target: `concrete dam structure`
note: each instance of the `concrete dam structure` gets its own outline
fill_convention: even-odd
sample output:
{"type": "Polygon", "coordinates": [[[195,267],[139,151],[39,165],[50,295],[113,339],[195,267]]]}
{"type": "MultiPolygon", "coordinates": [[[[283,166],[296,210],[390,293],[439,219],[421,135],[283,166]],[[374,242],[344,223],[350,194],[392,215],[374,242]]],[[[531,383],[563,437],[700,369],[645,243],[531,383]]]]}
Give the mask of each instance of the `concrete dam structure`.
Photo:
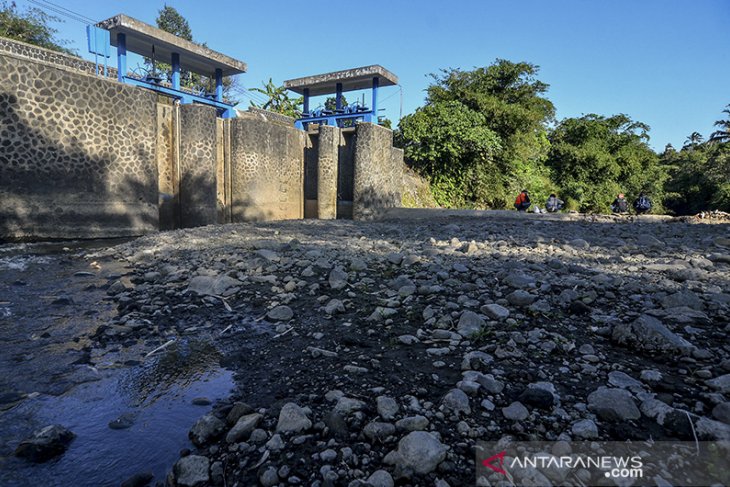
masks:
{"type": "Polygon", "coordinates": [[[392,147],[392,131],[372,123],[358,123],[349,128],[311,124],[306,131],[294,127],[294,119],[258,110],[237,113],[236,118],[221,118],[214,107],[180,103],[162,94],[118,81],[115,69],[106,76],[95,75],[95,63],[7,39],[0,39],[0,240],[135,236],[166,229],[258,220],[312,218],[346,218],[367,219],[383,208],[399,206],[404,152],[392,147]]]}

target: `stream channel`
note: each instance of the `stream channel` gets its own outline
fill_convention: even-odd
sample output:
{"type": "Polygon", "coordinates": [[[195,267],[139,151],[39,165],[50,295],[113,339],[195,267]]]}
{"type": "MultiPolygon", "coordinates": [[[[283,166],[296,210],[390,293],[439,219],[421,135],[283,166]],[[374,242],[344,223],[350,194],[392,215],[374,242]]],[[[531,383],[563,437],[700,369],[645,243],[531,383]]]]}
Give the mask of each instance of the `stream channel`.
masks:
{"type": "Polygon", "coordinates": [[[210,411],[215,401],[229,396],[234,385],[233,374],[219,366],[220,353],[207,341],[180,340],[158,353],[145,357],[143,345],[133,351],[133,357],[118,350],[92,350],[92,365],[88,365],[88,337],[117,312],[104,291],[111,281],[123,276],[128,271],[115,261],[93,262],[83,257],[89,250],[118,243],[107,241],[0,245],[0,419],[0,486],[116,486],[137,473],[154,474],[153,484],[162,482],[183,448],[193,448],[186,434],[197,419],[210,411]],[[61,424],[77,435],[65,453],[44,463],[36,464],[14,456],[13,452],[19,443],[37,430],[52,424],[61,424]]]}

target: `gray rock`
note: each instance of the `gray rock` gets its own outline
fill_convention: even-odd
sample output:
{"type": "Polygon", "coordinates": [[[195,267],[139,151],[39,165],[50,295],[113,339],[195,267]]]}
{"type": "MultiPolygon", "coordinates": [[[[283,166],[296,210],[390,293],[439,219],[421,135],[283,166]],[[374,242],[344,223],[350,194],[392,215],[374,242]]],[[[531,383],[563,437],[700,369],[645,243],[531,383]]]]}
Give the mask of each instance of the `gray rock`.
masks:
{"type": "Polygon", "coordinates": [[[366,407],[366,404],[362,401],[346,397],[340,397],[335,405],[334,412],[343,416],[346,416],[356,411],[360,411],[366,407]]]}
{"type": "Polygon", "coordinates": [[[506,308],[496,303],[492,303],[481,307],[480,310],[487,316],[492,319],[497,320],[507,319],[510,315],[510,311],[506,308]]]}
{"type": "Polygon", "coordinates": [[[29,460],[36,463],[41,463],[64,453],[76,435],[66,428],[60,425],[50,425],[34,432],[32,436],[22,441],[15,450],[14,454],[19,457],[29,460]]]}
{"type": "Polygon", "coordinates": [[[297,433],[311,428],[312,423],[307,416],[305,410],[294,403],[287,403],[281,409],[276,429],[276,433],[297,433]]]}
{"type": "Polygon", "coordinates": [[[322,461],[326,463],[330,463],[334,462],[337,458],[337,456],[338,456],[336,451],[332,449],[327,449],[319,453],[319,456],[322,461]]]}
{"type": "Polygon", "coordinates": [[[429,426],[429,421],[426,417],[419,415],[414,416],[406,417],[396,422],[396,427],[401,430],[410,431],[417,431],[424,430],[429,426]]]}
{"type": "Polygon", "coordinates": [[[416,473],[420,475],[425,475],[433,471],[446,458],[447,447],[442,444],[437,438],[430,433],[423,431],[415,431],[410,433],[400,440],[396,453],[397,453],[395,460],[398,467],[411,469],[416,473]]]}
{"type": "Polygon", "coordinates": [[[444,409],[455,414],[461,414],[459,413],[470,414],[471,412],[469,399],[465,392],[459,389],[452,389],[443,397],[442,402],[444,409]]]}
{"type": "Polygon", "coordinates": [[[325,307],[325,312],[329,315],[333,315],[337,313],[344,313],[345,309],[344,305],[340,300],[336,299],[331,299],[325,307]]]}
{"type": "Polygon", "coordinates": [[[620,344],[629,346],[638,350],[659,351],[676,352],[685,354],[689,354],[695,347],[687,341],[672,332],[656,318],[646,314],[641,316],[631,323],[621,323],[614,326],[612,333],[612,340],[620,344]]]}
{"type": "Polygon", "coordinates": [[[225,295],[235,288],[241,286],[242,282],[228,276],[224,274],[219,276],[196,276],[191,279],[188,286],[188,290],[196,293],[200,295],[225,295]]]}
{"type": "Polygon", "coordinates": [[[280,434],[275,434],[266,442],[265,447],[272,451],[278,451],[282,450],[285,446],[284,442],[280,434]]]}
{"type": "Polygon", "coordinates": [[[364,435],[372,441],[383,441],[387,438],[395,433],[396,429],[394,425],[390,423],[380,422],[372,422],[367,424],[363,430],[364,435]]]}
{"type": "Polygon", "coordinates": [[[285,305],[281,305],[274,308],[267,313],[267,317],[272,320],[277,321],[287,321],[291,319],[294,315],[293,310],[289,307],[285,305]]]}
{"type": "Polygon", "coordinates": [[[182,487],[200,487],[208,483],[210,479],[209,472],[210,460],[206,457],[195,455],[190,455],[180,459],[174,466],[173,469],[176,485],[182,487]]]}
{"type": "Polygon", "coordinates": [[[502,412],[505,418],[515,421],[521,421],[525,419],[530,415],[527,409],[522,403],[516,401],[512,403],[507,407],[502,408],[502,412]]]}
{"type": "Polygon", "coordinates": [[[605,388],[601,387],[588,396],[588,407],[600,417],[606,420],[612,421],[619,420],[623,421],[639,419],[641,415],[630,392],[622,389],[605,388]]]}
{"type": "Polygon", "coordinates": [[[394,481],[391,475],[387,471],[383,470],[377,470],[370,475],[367,480],[367,484],[373,487],[394,487],[394,481]]]}
{"type": "Polygon", "coordinates": [[[730,425],[730,402],[723,402],[718,404],[713,408],[712,412],[712,416],[719,421],[730,425]]]}
{"type": "Polygon", "coordinates": [[[483,408],[488,411],[492,411],[496,408],[495,404],[491,401],[487,399],[483,399],[480,404],[482,408],[483,408]]]}
{"type": "Polygon", "coordinates": [[[226,428],[226,424],[211,413],[200,418],[194,425],[189,432],[188,436],[195,445],[200,447],[210,442],[223,434],[226,428]]]}
{"type": "Polygon", "coordinates": [[[535,279],[531,276],[521,273],[513,273],[504,278],[503,281],[505,284],[513,288],[519,289],[530,288],[534,288],[536,285],[535,279]]]}
{"type": "Polygon", "coordinates": [[[328,280],[330,287],[334,290],[339,290],[347,286],[347,282],[348,276],[346,272],[340,267],[336,267],[330,272],[328,280]]]}
{"type": "Polygon", "coordinates": [[[571,430],[573,435],[579,438],[586,439],[592,439],[598,437],[598,430],[597,426],[593,420],[587,419],[582,420],[578,421],[572,425],[571,430]]]}
{"type": "Polygon", "coordinates": [[[236,423],[226,435],[226,443],[236,443],[247,440],[251,433],[257,426],[263,417],[260,413],[252,413],[240,417],[236,423]]]}
{"type": "Polygon", "coordinates": [[[457,331],[461,336],[470,337],[480,332],[487,323],[475,313],[467,310],[462,313],[457,326],[457,331]]]}
{"type": "Polygon", "coordinates": [[[366,262],[361,259],[355,258],[353,258],[350,262],[350,270],[358,272],[366,270],[368,267],[366,263],[366,262]]]}
{"type": "Polygon", "coordinates": [[[401,335],[398,337],[398,341],[403,344],[407,345],[411,345],[420,342],[420,340],[416,337],[412,335],[401,335]]]}
{"type": "Polygon", "coordinates": [[[492,363],[494,359],[491,355],[481,351],[473,351],[466,353],[462,361],[461,368],[463,370],[478,370],[485,369],[488,365],[492,363]]]}
{"type": "Polygon", "coordinates": [[[538,297],[528,292],[521,289],[517,289],[511,293],[506,296],[506,298],[510,304],[517,306],[527,306],[533,303],[538,297]]]}
{"type": "Polygon", "coordinates": [[[681,307],[687,307],[696,310],[702,310],[704,306],[699,296],[693,292],[688,290],[683,290],[664,297],[661,301],[662,306],[666,309],[681,307]]]}
{"type": "Polygon", "coordinates": [[[706,381],[709,386],[723,394],[730,393],[730,374],[725,374],[714,379],[706,381]]]}
{"type": "Polygon", "coordinates": [[[637,380],[631,377],[625,373],[620,371],[613,371],[608,374],[608,380],[609,384],[620,388],[629,389],[635,392],[644,388],[643,384],[637,380]]]}
{"type": "Polygon", "coordinates": [[[259,474],[259,481],[263,487],[273,487],[279,484],[280,479],[279,478],[276,467],[272,466],[269,466],[259,474]]]}
{"type": "Polygon", "coordinates": [[[659,371],[655,370],[647,370],[641,370],[640,376],[641,380],[650,383],[656,383],[662,380],[663,375],[659,371]]]}
{"type": "Polygon", "coordinates": [[[377,410],[380,417],[386,420],[392,420],[399,411],[399,407],[397,403],[393,398],[386,396],[378,396],[376,399],[377,410]]]}

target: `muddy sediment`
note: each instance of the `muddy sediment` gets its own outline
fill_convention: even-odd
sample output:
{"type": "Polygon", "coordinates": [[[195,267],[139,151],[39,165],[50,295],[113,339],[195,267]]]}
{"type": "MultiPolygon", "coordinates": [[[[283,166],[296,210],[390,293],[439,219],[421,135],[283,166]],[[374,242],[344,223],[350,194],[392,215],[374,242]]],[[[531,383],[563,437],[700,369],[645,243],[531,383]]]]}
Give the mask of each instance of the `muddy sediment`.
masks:
{"type": "MultiPolygon", "coordinates": [[[[231,371],[236,385],[230,393],[197,400],[199,414],[182,428],[194,443],[180,442],[166,480],[158,470],[153,481],[182,485],[463,485],[475,483],[475,444],[509,437],[533,440],[588,439],[618,440],[730,438],[730,341],[730,226],[647,220],[552,221],[535,214],[519,218],[456,217],[362,223],[347,221],[299,221],[218,226],[156,234],[105,249],[57,255],[31,269],[4,271],[0,334],[13,353],[3,356],[0,367],[18,372],[4,379],[3,416],[44,397],[63,397],[82,386],[77,376],[124,372],[162,398],[169,382],[184,390],[186,373],[202,367],[188,352],[192,342],[217,367],[231,371]],[[58,358],[58,371],[34,358],[47,353],[58,358]]],[[[2,441],[4,458],[24,438],[17,428],[2,441]]]]}

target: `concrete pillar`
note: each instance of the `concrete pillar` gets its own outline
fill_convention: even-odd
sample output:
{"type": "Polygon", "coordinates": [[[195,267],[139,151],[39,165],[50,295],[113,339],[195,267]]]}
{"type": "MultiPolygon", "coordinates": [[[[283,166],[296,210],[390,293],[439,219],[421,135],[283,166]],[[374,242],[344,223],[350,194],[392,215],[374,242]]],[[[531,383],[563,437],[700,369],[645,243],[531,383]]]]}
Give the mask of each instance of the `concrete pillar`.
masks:
{"type": "Polygon", "coordinates": [[[218,147],[216,108],[192,104],[180,106],[180,209],[182,227],[190,227],[214,224],[218,222],[217,193],[217,185],[216,180],[218,147]]]}
{"type": "Polygon", "coordinates": [[[381,209],[399,206],[400,183],[402,176],[402,167],[394,167],[394,160],[392,142],[393,138],[391,130],[375,124],[367,123],[357,124],[354,154],[353,194],[353,219],[369,219],[376,215],[381,209]]]}
{"type": "Polygon", "coordinates": [[[318,218],[323,219],[335,219],[337,216],[337,192],[338,170],[338,154],[340,134],[340,128],[329,126],[320,126],[319,131],[319,135],[317,159],[317,198],[318,218]]]}

